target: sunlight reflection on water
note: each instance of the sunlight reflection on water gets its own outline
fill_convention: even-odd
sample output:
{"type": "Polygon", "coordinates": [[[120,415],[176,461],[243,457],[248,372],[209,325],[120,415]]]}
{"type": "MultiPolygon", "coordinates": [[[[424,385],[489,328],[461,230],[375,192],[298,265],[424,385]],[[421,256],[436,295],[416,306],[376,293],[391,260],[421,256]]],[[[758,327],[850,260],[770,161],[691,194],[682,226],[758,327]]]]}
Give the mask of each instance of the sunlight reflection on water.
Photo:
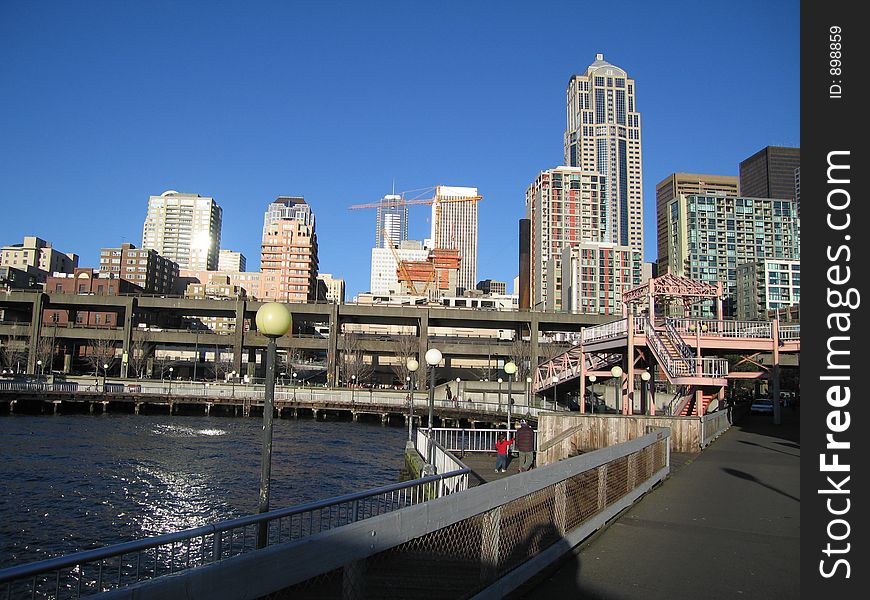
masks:
{"type": "MultiPolygon", "coordinates": [[[[257,512],[262,434],[262,421],[242,418],[113,415],[25,416],[0,417],[0,524],[0,566],[8,566],[72,552],[193,527],[257,512]]],[[[277,508],[388,484],[398,480],[406,434],[404,428],[354,423],[278,420],[274,423],[271,498],[272,507],[277,508]]]]}

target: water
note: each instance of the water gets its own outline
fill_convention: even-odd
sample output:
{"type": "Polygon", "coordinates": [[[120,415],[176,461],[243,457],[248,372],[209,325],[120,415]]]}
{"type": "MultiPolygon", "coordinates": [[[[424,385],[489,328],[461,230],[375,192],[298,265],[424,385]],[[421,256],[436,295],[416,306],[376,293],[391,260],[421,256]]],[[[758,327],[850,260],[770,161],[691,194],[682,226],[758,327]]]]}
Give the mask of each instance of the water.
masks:
{"type": "MultiPolygon", "coordinates": [[[[262,442],[262,420],[251,418],[108,415],[24,416],[13,415],[0,418],[0,568],[139,538],[180,530],[257,512],[262,442]]],[[[279,508],[385,485],[400,480],[406,429],[356,423],[275,419],[273,433],[271,508],[279,508]]]]}

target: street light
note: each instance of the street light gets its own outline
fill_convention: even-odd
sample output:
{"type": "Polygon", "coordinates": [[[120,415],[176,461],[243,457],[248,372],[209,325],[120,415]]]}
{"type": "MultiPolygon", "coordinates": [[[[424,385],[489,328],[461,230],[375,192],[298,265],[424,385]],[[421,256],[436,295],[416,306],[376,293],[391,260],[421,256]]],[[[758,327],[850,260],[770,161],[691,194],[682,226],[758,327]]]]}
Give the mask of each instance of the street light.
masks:
{"type": "MultiPolygon", "coordinates": [[[[619,405],[619,399],[621,391],[621,380],[618,380],[615,390],[615,407],[618,413],[622,410],[619,405]]],[[[622,368],[618,365],[614,365],[610,370],[612,377],[616,378],[620,378],[622,376],[623,372],[622,368]]]]}
{"type": "Polygon", "coordinates": [[[558,382],[559,380],[557,376],[553,376],[552,378],[552,382],[554,387],[554,404],[553,408],[554,412],[556,411],[557,401],[557,388],[558,382]]]}
{"type": "MultiPolygon", "coordinates": [[[[170,366],[169,371],[169,382],[168,395],[172,396],[171,395],[172,376],[174,368],[170,366]]],[[[104,364],[104,385],[105,383],[105,370],[108,366],[104,364]]]]}
{"type": "MultiPolygon", "coordinates": [[[[597,379],[596,375],[589,375],[588,380],[592,384],[591,389],[591,393],[592,399],[590,403],[592,415],[594,411],[596,400],[594,384],[597,379]]],[[[585,398],[584,401],[585,403],[585,398]]]]}
{"type": "Polygon", "coordinates": [[[42,361],[40,360],[38,360],[36,364],[37,364],[39,374],[41,377],[43,373],[42,368],[42,361]]]}
{"type": "Polygon", "coordinates": [[[502,405],[502,398],[501,385],[503,382],[503,380],[500,376],[497,380],[498,384],[498,412],[500,413],[502,405]]]}
{"type": "Polygon", "coordinates": [[[507,421],[507,429],[511,430],[511,415],[512,393],[512,379],[517,370],[517,366],[513,361],[509,361],[504,366],[504,370],[508,377],[508,398],[507,421]]]}
{"type": "Polygon", "coordinates": [[[435,376],[435,367],[442,361],[442,354],[437,348],[431,348],[425,354],[425,358],[426,362],[429,366],[429,389],[428,436],[427,466],[423,469],[428,474],[434,474],[433,457],[433,451],[434,449],[432,435],[432,427],[434,416],[434,398],[435,376]]]}
{"type": "Polygon", "coordinates": [[[409,403],[409,412],[408,439],[409,443],[413,443],[412,438],[414,402],[415,378],[419,365],[418,361],[412,357],[406,359],[406,366],[410,374],[407,378],[410,390],[409,403]]]}
{"type": "Polygon", "coordinates": [[[651,380],[651,375],[649,371],[643,371],[640,376],[643,383],[642,393],[643,405],[643,412],[649,414],[649,410],[647,405],[649,401],[649,386],[648,382],[651,380]]]}
{"type": "Polygon", "coordinates": [[[456,394],[457,400],[461,399],[460,390],[461,377],[457,377],[455,380],[456,384],[456,394]]]}
{"type": "MultiPolygon", "coordinates": [[[[266,362],[266,374],[263,419],[263,440],[259,504],[259,513],[266,513],[269,509],[269,495],[271,463],[273,412],[277,345],[276,340],[287,333],[292,325],[292,316],[283,304],[273,302],[264,304],[258,309],[255,319],[257,330],[268,338],[266,362]]],[[[261,521],[258,526],[257,547],[262,548],[266,546],[268,534],[268,521],[261,521]]]]}

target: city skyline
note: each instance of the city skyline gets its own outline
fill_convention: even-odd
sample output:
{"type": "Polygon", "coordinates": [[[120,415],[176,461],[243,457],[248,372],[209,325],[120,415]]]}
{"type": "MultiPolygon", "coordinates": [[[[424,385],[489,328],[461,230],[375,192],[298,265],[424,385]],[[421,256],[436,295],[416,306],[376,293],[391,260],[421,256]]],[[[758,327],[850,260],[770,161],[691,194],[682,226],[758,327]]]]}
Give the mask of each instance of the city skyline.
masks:
{"type": "MultiPolygon", "coordinates": [[[[768,145],[799,146],[798,2],[778,2],[753,11],[752,21],[739,20],[737,3],[702,6],[670,4],[691,25],[680,39],[661,40],[668,11],[639,5],[626,29],[604,25],[579,44],[539,30],[549,21],[539,8],[482,3],[439,11],[431,7],[350,7],[337,17],[326,8],[273,6],[272,20],[224,7],[200,13],[193,4],[175,8],[169,21],[159,5],[133,13],[113,6],[55,7],[50,11],[8,4],[0,8],[0,50],[19,59],[5,69],[12,93],[2,98],[6,144],[2,145],[5,217],[0,220],[0,244],[11,244],[33,234],[79,256],[81,267],[97,267],[100,248],[139,242],[148,197],[172,189],[214,198],[224,211],[221,248],[243,252],[257,271],[263,209],[278,195],[304,196],[319,218],[320,269],[346,280],[348,298],[369,288],[372,213],[347,211],[352,203],[373,202],[391,192],[444,184],[480,189],[478,279],[513,280],[516,275],[517,222],[523,215],[525,189],[538,173],[562,163],[566,83],[601,55],[630,74],[640,88],[637,110],[643,114],[644,260],[656,260],[655,185],[673,172],[737,175],[739,163],[768,145]],[[227,41],[221,48],[177,51],[160,43],[188,30],[227,41]],[[300,28],[301,56],[270,40],[282,24],[300,28]],[[355,25],[360,21],[389,29],[391,43],[376,43],[355,25]],[[710,27],[742,41],[727,47],[709,42],[710,27]],[[97,30],[109,32],[101,43],[80,41],[97,30]],[[737,101],[737,88],[751,90],[751,103],[737,101]],[[138,40],[157,31],[154,43],[138,44],[138,40]],[[246,33],[255,34],[258,42],[248,49],[246,33]],[[39,28],[43,42],[30,35],[39,28]]],[[[423,207],[411,208],[408,238],[424,239],[430,224],[423,207]]]]}

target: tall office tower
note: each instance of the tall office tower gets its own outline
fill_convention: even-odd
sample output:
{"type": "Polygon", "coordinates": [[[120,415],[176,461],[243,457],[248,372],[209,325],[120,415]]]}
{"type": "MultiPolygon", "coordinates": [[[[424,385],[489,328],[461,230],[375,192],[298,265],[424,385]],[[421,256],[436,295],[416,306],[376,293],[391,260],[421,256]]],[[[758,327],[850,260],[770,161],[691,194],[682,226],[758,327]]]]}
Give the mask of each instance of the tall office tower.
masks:
{"type": "Polygon", "coordinates": [[[408,239],[408,207],[399,203],[403,199],[398,195],[386,195],[381,200],[377,209],[376,239],[375,248],[387,248],[387,237],[394,246],[408,239]]]}
{"type": "Polygon", "coordinates": [[[588,172],[580,168],[560,166],[541,172],[526,192],[526,218],[530,220],[530,257],[529,292],[531,309],[557,310],[561,308],[562,297],[561,262],[563,249],[567,246],[575,246],[583,242],[610,242],[604,216],[608,211],[605,200],[607,189],[606,178],[596,173],[588,172]]]}
{"type": "Polygon", "coordinates": [[[290,197],[282,196],[269,205],[265,215],[260,266],[261,270],[260,292],[264,300],[269,301],[302,303],[316,301],[318,266],[318,249],[315,228],[315,215],[302,197],[290,197]]]}
{"type": "Polygon", "coordinates": [[[735,294],[737,319],[746,321],[761,320],[768,320],[770,312],[788,308],[800,303],[800,260],[780,260],[766,259],[739,265],[737,271],[735,294]]]}
{"type": "Polygon", "coordinates": [[[154,249],[137,249],[133,244],[123,243],[120,247],[110,248],[102,248],[100,252],[100,273],[128,281],[138,286],[146,293],[161,294],[169,294],[174,292],[177,278],[179,273],[179,266],[173,261],[161,256],[154,249]]]}
{"type": "Polygon", "coordinates": [[[477,202],[480,198],[477,188],[466,187],[436,186],[435,198],[432,205],[431,234],[433,249],[459,250],[460,263],[455,290],[441,290],[445,294],[462,294],[467,290],[473,290],[477,281],[478,217],[477,202]]]}
{"type": "Polygon", "coordinates": [[[682,194],[668,203],[668,228],[667,233],[671,272],[695,280],[715,284],[722,281],[727,296],[724,308],[727,315],[736,315],[735,294],[738,267],[743,264],[769,259],[799,260],[800,230],[793,200],[682,194]]]}
{"type": "Polygon", "coordinates": [[[625,71],[605,61],[602,54],[596,54],[596,60],[588,68],[585,74],[572,76],[567,87],[567,126],[564,136],[564,156],[566,165],[604,176],[607,184],[603,197],[605,210],[600,217],[608,237],[598,240],[634,248],[643,252],[643,206],[641,132],[640,116],[635,103],[636,92],[634,80],[628,77],[625,71]]]}
{"type": "Polygon", "coordinates": [[[736,197],[738,193],[738,178],[734,176],[686,173],[673,173],[661,181],[656,186],[657,244],[658,257],[657,262],[657,272],[662,275],[668,272],[669,264],[667,229],[667,223],[668,217],[666,209],[667,203],[682,194],[719,195],[736,197]]]}
{"type": "Polygon", "coordinates": [[[383,247],[372,248],[371,260],[370,289],[371,294],[383,296],[388,295],[399,294],[401,290],[398,278],[398,264],[397,260],[402,261],[424,261],[428,259],[431,250],[420,242],[412,240],[406,240],[397,244],[393,248],[383,247]]]}
{"type": "Polygon", "coordinates": [[[246,270],[246,257],[240,252],[223,249],[219,251],[218,271],[243,272],[246,270]]]}
{"type": "Polygon", "coordinates": [[[156,250],[162,257],[173,261],[183,269],[217,270],[220,244],[222,211],[213,198],[173,191],[167,191],[159,196],[150,196],[148,204],[148,210],[143,229],[142,248],[156,250]]]}
{"type": "Polygon", "coordinates": [[[739,194],[744,197],[787,199],[795,199],[795,181],[794,172],[800,165],[800,148],[788,147],[768,146],[739,163],[739,194]]]}

